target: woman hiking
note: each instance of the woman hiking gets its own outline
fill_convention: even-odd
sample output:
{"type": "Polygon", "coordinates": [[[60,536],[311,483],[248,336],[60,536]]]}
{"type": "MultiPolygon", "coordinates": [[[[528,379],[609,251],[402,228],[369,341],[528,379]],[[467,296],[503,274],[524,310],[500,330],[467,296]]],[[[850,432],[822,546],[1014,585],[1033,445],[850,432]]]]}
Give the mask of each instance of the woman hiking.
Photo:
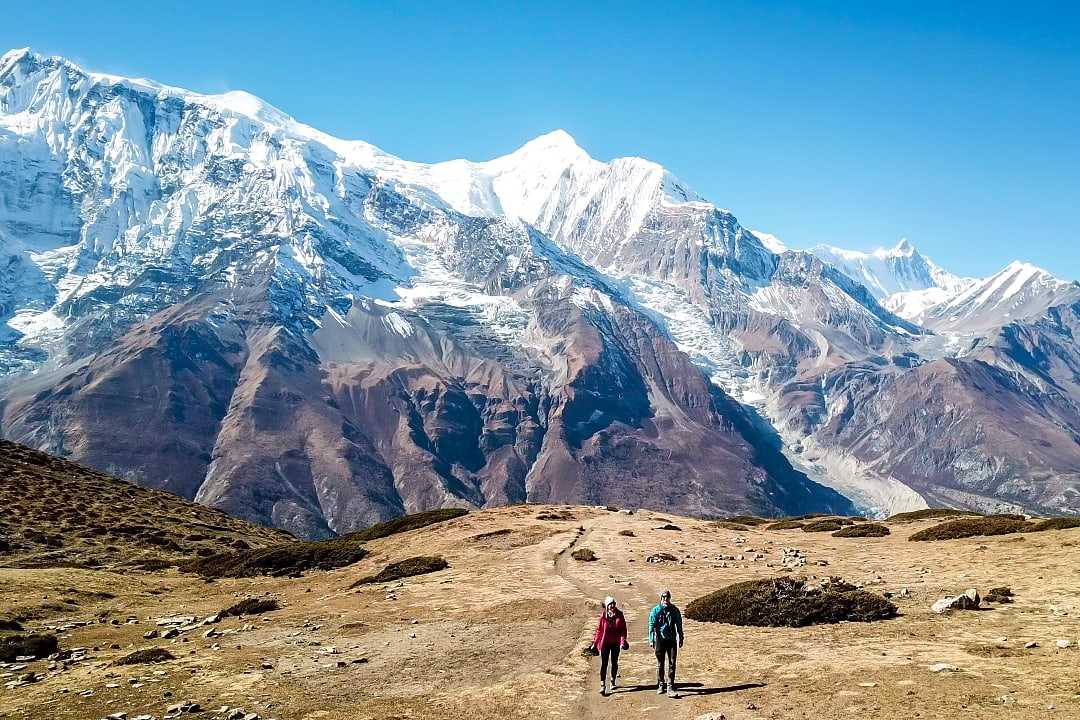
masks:
{"type": "Polygon", "coordinates": [[[629,650],[629,645],[626,639],[627,633],[627,626],[622,612],[617,607],[616,601],[613,597],[609,596],[604,599],[604,608],[599,619],[598,626],[593,638],[592,646],[601,656],[600,673],[601,677],[600,694],[606,696],[608,691],[607,678],[607,671],[610,660],[611,676],[610,688],[613,690],[617,686],[619,650],[629,650]]]}

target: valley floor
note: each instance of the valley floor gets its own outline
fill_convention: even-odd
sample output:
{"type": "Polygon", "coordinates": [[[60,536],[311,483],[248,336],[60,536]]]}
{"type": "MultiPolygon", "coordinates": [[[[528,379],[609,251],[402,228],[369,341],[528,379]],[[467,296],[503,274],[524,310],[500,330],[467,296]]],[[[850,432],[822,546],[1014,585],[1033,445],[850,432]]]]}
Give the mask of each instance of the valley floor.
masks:
{"type": "Polygon", "coordinates": [[[61,648],[86,647],[89,659],[61,672],[47,673],[44,661],[28,666],[45,677],[37,682],[0,690],[0,718],[95,719],[119,712],[162,718],[168,705],[192,699],[213,719],[224,706],[279,720],[429,718],[698,718],[709,713],[735,720],[757,718],[1080,718],[1080,566],[1076,562],[1080,530],[928,543],[907,542],[907,535],[934,522],[893,523],[890,538],[837,539],[825,533],[724,529],[715,524],[642,511],[630,515],[597,509],[518,506],[486,511],[367,544],[372,554],[356,566],[296,578],[205,581],[176,571],[116,574],[108,571],[0,569],[0,617],[19,615],[28,630],[71,620],[102,620],[61,633],[61,648]],[[644,620],[661,587],[671,588],[677,605],[735,581],[779,575],[784,547],[800,548],[809,562],[795,574],[837,575],[875,591],[891,591],[902,615],[891,621],[791,629],[763,629],[688,622],[679,667],[681,699],[656,696],[654,660],[645,639],[644,620]],[[598,695],[598,659],[583,657],[604,594],[617,596],[630,621],[630,651],[623,654],[621,688],[610,698],[598,695]],[[211,616],[243,597],[276,596],[283,608],[260,617],[224,618],[220,622],[173,640],[143,639],[163,615],[211,616]],[[437,554],[450,561],[448,570],[386,584],[348,588],[358,578],[406,557],[437,554]],[[930,603],[946,594],[1011,585],[1016,603],[942,616],[930,614],[930,603]],[[114,666],[112,662],[133,650],[167,647],[177,659],[156,665],[114,666]],[[596,552],[596,562],[576,562],[569,551],[584,546],[596,552]],[[647,556],[669,551],[679,562],[650,563],[647,556]],[[538,520],[544,510],[566,513],[566,520],[538,520]],[[939,662],[957,667],[956,671],[932,672],[939,662]],[[680,530],[658,529],[669,521],[680,530]]]}

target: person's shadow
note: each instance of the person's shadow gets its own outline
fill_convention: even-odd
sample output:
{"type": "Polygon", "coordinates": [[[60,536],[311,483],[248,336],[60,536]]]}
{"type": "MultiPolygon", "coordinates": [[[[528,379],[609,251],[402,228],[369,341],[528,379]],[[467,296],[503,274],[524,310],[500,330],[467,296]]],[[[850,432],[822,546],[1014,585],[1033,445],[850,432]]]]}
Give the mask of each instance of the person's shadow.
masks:
{"type": "MultiPolygon", "coordinates": [[[[710,687],[705,687],[703,683],[697,682],[678,683],[674,684],[678,693],[683,696],[702,696],[735,692],[746,690],[766,687],[766,683],[746,683],[728,686],[710,687]]],[[[644,685],[622,686],[613,690],[611,694],[615,694],[650,691],[656,691],[656,683],[644,685]]]]}

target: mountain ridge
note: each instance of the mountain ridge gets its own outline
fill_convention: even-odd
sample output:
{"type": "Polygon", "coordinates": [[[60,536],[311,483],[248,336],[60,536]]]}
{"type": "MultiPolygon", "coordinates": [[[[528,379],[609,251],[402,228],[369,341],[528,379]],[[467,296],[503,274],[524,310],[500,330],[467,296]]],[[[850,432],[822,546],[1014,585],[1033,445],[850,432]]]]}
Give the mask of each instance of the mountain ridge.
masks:
{"type": "MultiPolygon", "coordinates": [[[[1019,349],[991,353],[983,341],[1016,322],[1033,323],[1072,297],[1068,292],[1034,293],[1024,312],[995,317],[991,306],[972,339],[902,318],[886,297],[816,254],[769,244],[658,165],[639,158],[593,161],[566,132],[554,131],[496,160],[413,164],[364,143],[327,136],[246,95],[203,96],[151,83],[88,73],[62,59],[8,53],[0,77],[0,250],[10,282],[0,300],[0,434],[72,456],[140,482],[154,482],[249,518],[315,537],[342,532],[404,512],[532,500],[633,504],[634,498],[685,512],[753,511],[768,514],[852,509],[837,489],[905,487],[912,492],[865,493],[859,509],[882,514],[901,496],[905,509],[944,497],[935,484],[954,484],[1023,505],[1013,491],[1047,468],[1001,464],[997,449],[972,436],[975,471],[924,482],[907,463],[868,458],[856,438],[894,414],[853,413],[853,398],[870,410],[876,393],[902,386],[930,363],[986,351],[977,361],[1016,365],[1019,349]],[[819,462],[825,456],[846,462],[852,477],[833,478],[819,462]]],[[[964,372],[948,392],[966,393],[970,383],[995,382],[1009,411],[1026,412],[1031,372],[1022,384],[1008,374],[964,372]]],[[[948,284],[950,277],[905,243],[888,256],[919,266],[905,277],[948,284]]],[[[1075,423],[1066,402],[1033,407],[1068,437],[1075,423]]],[[[943,413],[949,397],[924,397],[924,412],[943,413]]],[[[1068,357],[1067,343],[1049,330],[1039,335],[1068,357]]],[[[1058,463],[1075,451],[1063,438],[1059,454],[1039,461],[1058,463]]],[[[1066,505],[1071,480],[1050,494],[1066,505]]]]}

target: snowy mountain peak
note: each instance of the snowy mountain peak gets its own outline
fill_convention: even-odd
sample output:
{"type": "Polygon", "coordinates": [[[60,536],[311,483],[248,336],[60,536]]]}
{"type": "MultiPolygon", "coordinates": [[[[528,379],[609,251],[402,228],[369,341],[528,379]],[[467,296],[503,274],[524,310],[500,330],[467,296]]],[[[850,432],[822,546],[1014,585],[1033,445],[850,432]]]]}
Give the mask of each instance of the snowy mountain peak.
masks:
{"type": "Polygon", "coordinates": [[[767,249],[776,254],[782,254],[788,250],[787,246],[773,234],[755,230],[748,231],[759,240],[767,249]]]}
{"type": "Polygon", "coordinates": [[[18,62],[25,57],[32,54],[31,48],[25,47],[23,48],[13,49],[5,53],[0,59],[0,76],[2,76],[7,72],[18,62]]]}
{"type": "Polygon", "coordinates": [[[918,253],[913,244],[911,244],[907,238],[902,238],[894,247],[887,251],[890,256],[897,257],[910,257],[918,253]]]}
{"type": "Polygon", "coordinates": [[[518,157],[537,154],[563,156],[567,155],[588,157],[587,153],[579,146],[574,138],[567,132],[561,129],[557,129],[539,136],[527,142],[507,157],[518,157]]]}

